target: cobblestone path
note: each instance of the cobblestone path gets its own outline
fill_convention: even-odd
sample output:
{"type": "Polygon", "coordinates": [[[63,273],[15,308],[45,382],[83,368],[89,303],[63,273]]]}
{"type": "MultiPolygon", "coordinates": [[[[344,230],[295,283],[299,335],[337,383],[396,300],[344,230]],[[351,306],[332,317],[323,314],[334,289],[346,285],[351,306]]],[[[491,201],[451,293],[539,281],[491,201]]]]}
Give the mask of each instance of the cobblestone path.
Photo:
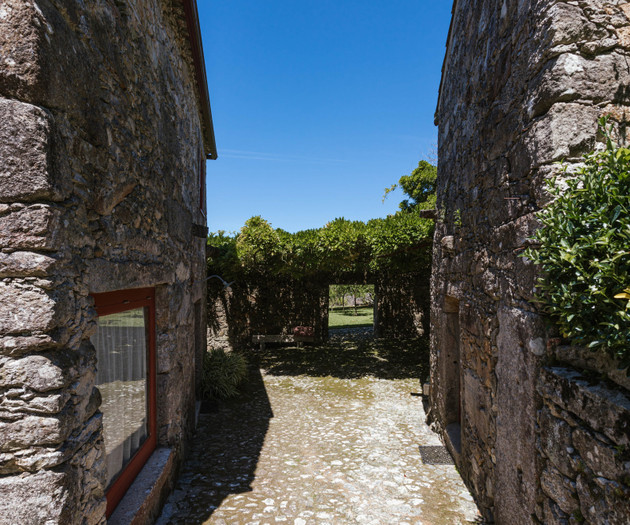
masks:
{"type": "MultiPolygon", "coordinates": [[[[420,390],[419,380],[407,375],[423,372],[419,363],[395,363],[396,348],[386,345],[380,348],[369,342],[338,337],[325,347],[268,349],[251,368],[250,382],[242,396],[209,414],[202,414],[193,448],[173,493],[165,505],[159,524],[269,524],[284,523],[292,525],[327,524],[445,524],[478,523],[477,509],[454,467],[439,453],[436,461],[423,462],[421,451],[442,452],[440,441],[425,424],[421,397],[410,395],[420,390]]],[[[418,343],[408,342],[406,347],[401,343],[400,353],[415,358],[418,343]]]]}

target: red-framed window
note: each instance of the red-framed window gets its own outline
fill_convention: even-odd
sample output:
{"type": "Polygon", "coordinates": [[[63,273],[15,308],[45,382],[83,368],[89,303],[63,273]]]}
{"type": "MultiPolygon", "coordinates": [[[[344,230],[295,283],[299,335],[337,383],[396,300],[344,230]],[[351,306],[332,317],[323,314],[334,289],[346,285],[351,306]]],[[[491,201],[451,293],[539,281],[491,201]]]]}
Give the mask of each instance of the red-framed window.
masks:
{"type": "Polygon", "coordinates": [[[202,214],[205,218],[206,216],[206,159],[203,150],[199,154],[199,189],[200,199],[199,206],[202,214]]]}
{"type": "Polygon", "coordinates": [[[108,475],[107,482],[107,507],[106,514],[109,518],[127,490],[156,447],[157,441],[156,396],[156,360],[155,293],[153,288],[145,288],[92,294],[97,312],[97,332],[91,339],[97,351],[97,369],[96,384],[102,395],[103,431],[108,475]]]}

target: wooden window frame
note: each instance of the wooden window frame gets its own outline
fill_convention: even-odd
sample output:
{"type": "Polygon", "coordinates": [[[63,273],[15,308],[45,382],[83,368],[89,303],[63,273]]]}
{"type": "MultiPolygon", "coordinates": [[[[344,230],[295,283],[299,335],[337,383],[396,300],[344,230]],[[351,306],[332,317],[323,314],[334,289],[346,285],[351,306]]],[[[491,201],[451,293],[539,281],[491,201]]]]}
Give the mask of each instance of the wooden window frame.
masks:
{"type": "Polygon", "coordinates": [[[106,496],[107,502],[106,517],[109,518],[122,498],[157,446],[157,384],[156,333],[155,298],[155,288],[142,288],[91,294],[94,299],[94,305],[99,317],[142,307],[147,307],[148,311],[147,332],[147,344],[148,418],[149,422],[147,439],[131,458],[129,462],[107,490],[106,496]]]}
{"type": "Polygon", "coordinates": [[[200,210],[204,218],[207,217],[206,194],[206,159],[202,149],[199,156],[200,160],[199,171],[199,184],[200,200],[199,204],[200,210]]]}

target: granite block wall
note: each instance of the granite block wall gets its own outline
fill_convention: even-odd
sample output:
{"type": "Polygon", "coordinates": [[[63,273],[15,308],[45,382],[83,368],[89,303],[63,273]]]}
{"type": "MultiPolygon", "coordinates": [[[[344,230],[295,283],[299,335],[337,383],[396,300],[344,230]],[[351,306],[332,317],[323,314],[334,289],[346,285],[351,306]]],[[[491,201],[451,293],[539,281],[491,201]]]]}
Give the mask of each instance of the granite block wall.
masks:
{"type": "Polygon", "coordinates": [[[454,5],[436,117],[439,126],[437,208],[431,289],[432,363],[431,418],[456,458],[460,470],[487,519],[502,523],[550,523],[551,509],[541,485],[544,466],[536,444],[542,428],[539,424],[543,402],[540,392],[541,366],[548,361],[547,344],[550,334],[533,301],[537,270],[521,254],[537,224],[535,213],[549,201],[544,182],[562,169],[556,162],[578,163],[581,155],[596,145],[597,118],[608,113],[624,135],[628,114],[630,3],[601,0],[560,1],[552,0],[457,0],[454,5]]]}
{"type": "Polygon", "coordinates": [[[619,525],[628,523],[630,514],[630,392],[590,371],[580,370],[564,365],[543,368],[537,382],[537,390],[542,399],[542,407],[538,412],[537,424],[539,429],[536,446],[541,458],[540,468],[541,505],[537,513],[540,522],[553,524],[584,523],[619,525]]]}
{"type": "Polygon", "coordinates": [[[97,360],[89,339],[96,325],[91,293],[143,287],[156,287],[157,324],[159,444],[182,452],[192,427],[194,396],[194,302],[205,304],[205,239],[193,236],[193,224],[206,223],[200,208],[199,170],[205,158],[202,121],[182,3],[157,0],[113,1],[4,0],[0,5],[0,523],[45,523],[54,524],[103,523],[105,519],[103,441],[99,391],[93,386],[97,360]]]}

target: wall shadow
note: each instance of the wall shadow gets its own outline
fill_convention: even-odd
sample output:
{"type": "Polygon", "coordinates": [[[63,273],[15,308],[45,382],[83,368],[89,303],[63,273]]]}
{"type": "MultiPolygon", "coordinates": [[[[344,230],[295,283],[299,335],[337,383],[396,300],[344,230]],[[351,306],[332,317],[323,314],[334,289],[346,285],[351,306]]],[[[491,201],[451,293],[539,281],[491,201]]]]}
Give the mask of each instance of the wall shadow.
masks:
{"type": "Polygon", "coordinates": [[[421,337],[410,339],[374,338],[372,327],[362,328],[330,329],[330,339],[322,344],[305,345],[301,348],[293,346],[266,345],[265,350],[261,351],[257,348],[250,351],[248,355],[255,355],[265,372],[272,375],[305,375],[322,377],[329,376],[345,379],[354,379],[369,376],[386,379],[401,379],[416,378],[423,382],[429,378],[429,337],[421,337]]]}
{"type": "Polygon", "coordinates": [[[250,358],[249,376],[238,397],[218,404],[201,414],[192,444],[172,493],[164,506],[162,514],[156,523],[161,525],[191,523],[205,523],[228,496],[251,491],[259,458],[273,413],[257,361],[250,358]]]}
{"type": "Polygon", "coordinates": [[[261,452],[273,413],[261,373],[261,368],[269,375],[305,375],[322,377],[329,376],[346,379],[354,379],[369,376],[390,379],[402,379],[415,378],[424,381],[429,375],[429,338],[401,339],[374,339],[372,328],[332,329],[329,342],[301,347],[267,345],[265,350],[251,349],[246,352],[249,362],[249,377],[238,398],[220,403],[210,412],[202,414],[186,460],[171,495],[164,506],[158,525],[205,523],[228,496],[251,492],[261,452]]]}

